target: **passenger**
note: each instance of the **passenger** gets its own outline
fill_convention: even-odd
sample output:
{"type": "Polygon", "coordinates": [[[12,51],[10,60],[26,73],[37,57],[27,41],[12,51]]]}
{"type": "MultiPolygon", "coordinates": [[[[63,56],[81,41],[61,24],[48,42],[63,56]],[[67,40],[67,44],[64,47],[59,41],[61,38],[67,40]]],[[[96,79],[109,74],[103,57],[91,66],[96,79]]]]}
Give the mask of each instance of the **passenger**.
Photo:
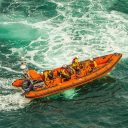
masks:
{"type": "Polygon", "coordinates": [[[53,72],[49,70],[47,70],[43,72],[44,77],[44,81],[47,81],[48,79],[53,80],[54,78],[53,72]]]}
{"type": "Polygon", "coordinates": [[[48,76],[50,80],[53,80],[55,78],[52,71],[49,71],[49,72],[48,76]]]}
{"type": "Polygon", "coordinates": [[[77,57],[75,57],[72,62],[72,68],[74,68],[77,74],[80,75],[80,64],[77,57]]]}
{"type": "Polygon", "coordinates": [[[63,78],[65,79],[63,80],[67,80],[66,81],[70,79],[71,77],[71,75],[65,65],[61,67],[60,74],[59,75],[63,78]]]}
{"type": "Polygon", "coordinates": [[[67,65],[65,67],[70,75],[71,77],[72,73],[73,75],[75,71],[74,70],[71,66],[67,65]]]}

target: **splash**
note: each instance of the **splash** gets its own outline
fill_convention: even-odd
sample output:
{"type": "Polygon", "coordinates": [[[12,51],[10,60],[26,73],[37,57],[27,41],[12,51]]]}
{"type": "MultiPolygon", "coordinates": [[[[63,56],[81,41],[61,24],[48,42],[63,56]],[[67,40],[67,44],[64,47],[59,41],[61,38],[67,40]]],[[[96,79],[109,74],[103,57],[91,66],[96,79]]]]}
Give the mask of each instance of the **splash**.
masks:
{"type": "Polygon", "coordinates": [[[26,99],[19,94],[21,93],[16,93],[14,94],[9,94],[5,96],[4,95],[0,95],[0,111],[4,111],[2,110],[6,111],[15,110],[22,108],[23,108],[31,101],[27,99],[26,99]]]}
{"type": "Polygon", "coordinates": [[[8,80],[2,79],[0,81],[0,111],[5,111],[16,110],[22,108],[24,108],[28,103],[29,105],[30,100],[25,98],[26,97],[21,96],[21,91],[17,89],[12,87],[11,85],[10,87],[10,84],[12,80],[8,80]]]}
{"type": "Polygon", "coordinates": [[[68,90],[64,92],[63,93],[64,98],[69,99],[73,99],[75,95],[76,97],[77,93],[76,93],[75,89],[71,89],[69,90],[68,90]]]}

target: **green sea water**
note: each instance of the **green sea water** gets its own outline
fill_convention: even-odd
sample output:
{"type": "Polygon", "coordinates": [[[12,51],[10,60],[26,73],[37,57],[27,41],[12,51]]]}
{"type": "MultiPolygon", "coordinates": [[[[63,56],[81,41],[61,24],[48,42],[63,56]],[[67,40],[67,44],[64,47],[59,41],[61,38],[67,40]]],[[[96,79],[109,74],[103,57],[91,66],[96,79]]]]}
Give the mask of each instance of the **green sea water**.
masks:
{"type": "Polygon", "coordinates": [[[128,1],[126,0],[0,0],[0,128],[128,128],[128,1]],[[71,63],[72,58],[79,55],[79,60],[87,59],[116,52],[124,54],[121,60],[116,66],[107,76],[92,82],[80,88],[73,89],[44,99],[38,99],[31,101],[21,96],[19,90],[12,87],[11,82],[15,79],[21,76],[21,72],[19,68],[22,59],[20,58],[24,57],[28,64],[29,68],[33,68],[40,72],[41,71],[47,69],[52,69],[62,65],[71,63]]]}

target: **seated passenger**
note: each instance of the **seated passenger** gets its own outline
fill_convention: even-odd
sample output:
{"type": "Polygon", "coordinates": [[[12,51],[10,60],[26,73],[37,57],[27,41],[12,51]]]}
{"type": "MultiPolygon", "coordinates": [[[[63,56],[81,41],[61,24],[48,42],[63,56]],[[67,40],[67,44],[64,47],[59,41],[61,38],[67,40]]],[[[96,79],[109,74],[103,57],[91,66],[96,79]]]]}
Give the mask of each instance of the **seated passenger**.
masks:
{"type": "Polygon", "coordinates": [[[43,72],[44,77],[44,81],[47,81],[48,79],[53,80],[54,79],[53,72],[51,70],[47,70],[43,72]]]}
{"type": "Polygon", "coordinates": [[[70,75],[74,74],[75,71],[74,70],[71,66],[67,65],[66,68],[70,75]]]}
{"type": "Polygon", "coordinates": [[[75,57],[72,62],[72,68],[74,68],[77,74],[80,75],[80,64],[77,57],[75,57]]]}
{"type": "Polygon", "coordinates": [[[71,78],[71,74],[70,73],[66,67],[66,65],[65,65],[63,66],[62,66],[60,71],[59,74],[63,79],[64,77],[64,80],[69,80],[71,78]]]}

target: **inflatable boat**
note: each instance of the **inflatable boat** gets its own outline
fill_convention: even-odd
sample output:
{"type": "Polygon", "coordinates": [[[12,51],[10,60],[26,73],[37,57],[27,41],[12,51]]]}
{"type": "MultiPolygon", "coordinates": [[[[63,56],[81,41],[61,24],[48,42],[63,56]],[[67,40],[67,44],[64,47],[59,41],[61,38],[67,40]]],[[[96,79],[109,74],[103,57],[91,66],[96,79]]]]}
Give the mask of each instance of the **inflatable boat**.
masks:
{"type": "MultiPolygon", "coordinates": [[[[122,56],[122,54],[120,53],[113,53],[115,54],[111,54],[95,58],[92,60],[86,60],[79,62],[81,66],[80,68],[80,72],[78,75],[75,71],[71,76],[70,79],[65,81],[64,79],[57,74],[61,71],[61,67],[57,68],[52,70],[54,78],[55,79],[49,79],[46,81],[44,81],[44,80],[41,73],[37,74],[34,70],[29,70],[29,72],[28,72],[31,79],[31,80],[35,80],[40,81],[34,88],[26,93],[24,93],[24,96],[27,98],[31,98],[33,99],[38,98],[45,97],[62,92],[66,90],[80,86],[85,85],[90,82],[104,76],[105,75],[111,71],[114,66],[115,66],[122,56]],[[95,63],[95,64],[92,63],[96,62],[95,63]]],[[[13,82],[12,85],[19,88],[22,88],[22,84],[24,80],[23,78],[19,79],[18,79],[13,82]]],[[[71,66],[70,64],[69,66],[71,66]]]]}

